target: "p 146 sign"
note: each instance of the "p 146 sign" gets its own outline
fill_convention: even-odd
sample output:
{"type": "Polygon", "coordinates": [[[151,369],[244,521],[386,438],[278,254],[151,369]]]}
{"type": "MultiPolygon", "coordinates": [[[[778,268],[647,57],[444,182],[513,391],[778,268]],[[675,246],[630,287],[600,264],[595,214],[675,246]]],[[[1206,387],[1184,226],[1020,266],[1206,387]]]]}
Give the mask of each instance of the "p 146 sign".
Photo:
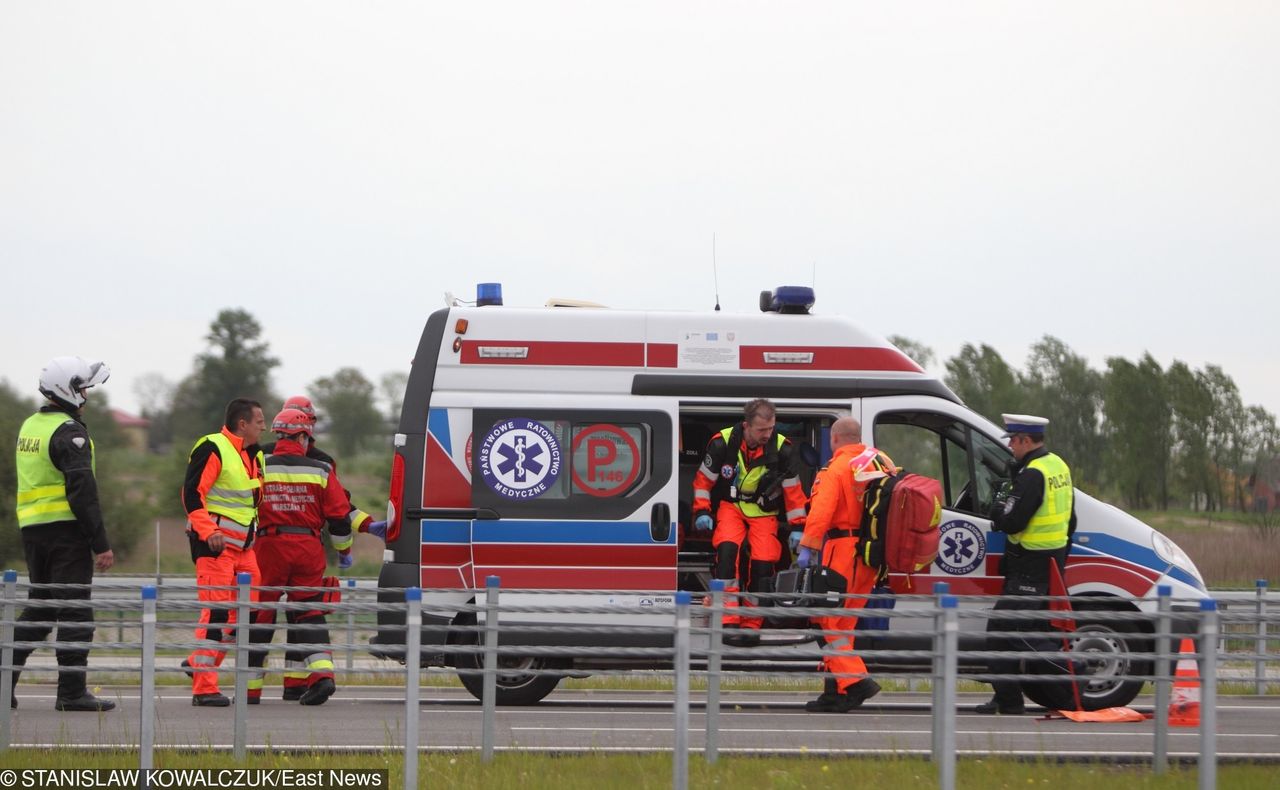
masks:
{"type": "Polygon", "coordinates": [[[580,492],[599,497],[615,496],[626,492],[635,482],[641,471],[641,453],[633,432],[639,434],[638,428],[627,429],[613,424],[596,424],[575,430],[572,446],[572,475],[575,487],[580,492]]]}

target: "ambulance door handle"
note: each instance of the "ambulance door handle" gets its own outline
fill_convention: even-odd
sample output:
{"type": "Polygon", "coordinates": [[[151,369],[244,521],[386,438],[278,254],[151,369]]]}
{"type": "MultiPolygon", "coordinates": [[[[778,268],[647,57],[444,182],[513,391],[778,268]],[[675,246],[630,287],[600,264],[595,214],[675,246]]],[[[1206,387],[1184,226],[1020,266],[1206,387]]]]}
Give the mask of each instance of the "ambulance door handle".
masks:
{"type": "Polygon", "coordinates": [[[666,543],[669,539],[671,532],[670,512],[669,507],[666,503],[655,503],[651,510],[650,532],[652,541],[659,543],[666,543]]]}

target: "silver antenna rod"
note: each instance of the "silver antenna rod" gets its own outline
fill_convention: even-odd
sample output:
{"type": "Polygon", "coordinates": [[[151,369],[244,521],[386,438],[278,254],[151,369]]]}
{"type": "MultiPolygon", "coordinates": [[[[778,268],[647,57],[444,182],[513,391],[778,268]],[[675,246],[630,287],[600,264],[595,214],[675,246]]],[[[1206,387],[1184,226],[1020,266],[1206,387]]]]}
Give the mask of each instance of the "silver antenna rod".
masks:
{"type": "Polygon", "coordinates": [[[716,236],[713,231],[713,276],[715,291],[715,305],[714,310],[718,312],[721,310],[718,289],[718,272],[716,258],[716,236]]]}

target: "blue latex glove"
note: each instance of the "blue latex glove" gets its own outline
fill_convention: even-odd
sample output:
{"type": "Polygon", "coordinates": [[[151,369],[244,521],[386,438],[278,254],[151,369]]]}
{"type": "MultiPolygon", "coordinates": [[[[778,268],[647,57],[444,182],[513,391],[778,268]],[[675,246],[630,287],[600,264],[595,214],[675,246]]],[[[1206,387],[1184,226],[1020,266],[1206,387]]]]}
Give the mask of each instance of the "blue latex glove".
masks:
{"type": "Polygon", "coordinates": [[[817,564],[818,558],[817,553],[805,546],[800,546],[797,555],[797,563],[798,567],[803,568],[809,567],[817,564]]]}
{"type": "Polygon", "coordinates": [[[354,561],[353,553],[349,552],[338,552],[338,565],[339,569],[345,570],[350,568],[354,561]]]}
{"type": "Polygon", "coordinates": [[[369,524],[366,530],[367,533],[377,537],[385,542],[387,529],[387,522],[385,521],[374,521],[369,524]]]}
{"type": "Polygon", "coordinates": [[[705,533],[714,531],[714,521],[710,515],[705,513],[696,517],[694,523],[694,527],[696,531],[705,533]]]}
{"type": "Polygon", "coordinates": [[[800,547],[800,542],[803,536],[803,530],[793,530],[789,535],[789,547],[793,553],[798,551],[800,547]]]}

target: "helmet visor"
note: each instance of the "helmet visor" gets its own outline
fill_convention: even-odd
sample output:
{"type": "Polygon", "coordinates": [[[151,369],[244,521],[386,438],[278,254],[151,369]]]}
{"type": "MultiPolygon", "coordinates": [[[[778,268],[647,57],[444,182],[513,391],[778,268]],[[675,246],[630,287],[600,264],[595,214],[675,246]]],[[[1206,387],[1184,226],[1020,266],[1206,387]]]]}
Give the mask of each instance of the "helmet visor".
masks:
{"type": "Polygon", "coordinates": [[[111,372],[109,367],[104,363],[100,361],[88,362],[90,374],[80,385],[81,388],[89,388],[106,382],[109,378],[111,372]]]}

